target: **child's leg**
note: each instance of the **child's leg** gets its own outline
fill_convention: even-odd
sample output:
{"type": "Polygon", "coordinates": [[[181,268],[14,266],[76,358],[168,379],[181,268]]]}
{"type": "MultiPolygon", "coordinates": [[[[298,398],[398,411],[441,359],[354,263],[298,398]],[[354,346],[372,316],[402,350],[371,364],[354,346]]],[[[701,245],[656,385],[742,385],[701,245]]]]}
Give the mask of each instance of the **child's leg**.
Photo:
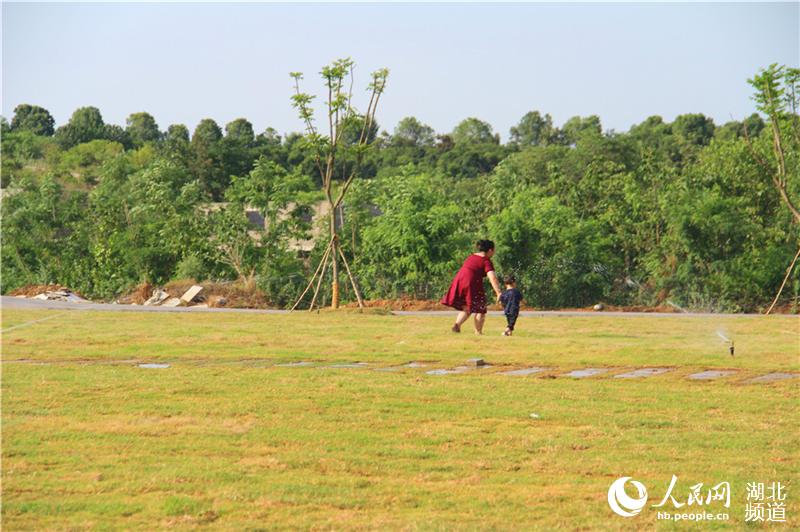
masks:
{"type": "Polygon", "coordinates": [[[509,314],[504,314],[507,320],[507,326],[504,332],[503,331],[503,336],[511,336],[513,329],[511,319],[509,314]]]}
{"type": "Polygon", "coordinates": [[[506,315],[507,319],[508,329],[513,332],[515,325],[516,321],[518,317],[518,313],[513,313],[515,314],[510,314],[506,315]]]}

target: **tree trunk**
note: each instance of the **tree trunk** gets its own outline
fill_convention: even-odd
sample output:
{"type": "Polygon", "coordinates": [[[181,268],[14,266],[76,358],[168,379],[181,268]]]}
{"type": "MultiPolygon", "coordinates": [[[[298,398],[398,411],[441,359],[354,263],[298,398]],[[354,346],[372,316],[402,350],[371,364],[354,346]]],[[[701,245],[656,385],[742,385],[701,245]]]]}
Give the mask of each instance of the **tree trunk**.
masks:
{"type": "Polygon", "coordinates": [[[339,248],[337,231],[336,228],[336,210],[333,202],[329,200],[330,212],[330,229],[332,245],[332,251],[331,255],[332,259],[332,290],[331,309],[337,309],[339,305],[339,282],[338,259],[339,248]]]}

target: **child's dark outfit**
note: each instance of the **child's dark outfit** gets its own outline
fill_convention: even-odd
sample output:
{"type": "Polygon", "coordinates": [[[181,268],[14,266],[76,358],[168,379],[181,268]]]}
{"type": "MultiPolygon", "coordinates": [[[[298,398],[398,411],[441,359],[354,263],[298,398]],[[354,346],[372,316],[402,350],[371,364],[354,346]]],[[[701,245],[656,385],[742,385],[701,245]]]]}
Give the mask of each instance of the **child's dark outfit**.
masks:
{"type": "Polygon", "coordinates": [[[504,290],[500,297],[500,301],[504,308],[504,313],[507,319],[508,326],[508,330],[513,331],[520,309],[520,303],[523,297],[520,291],[516,288],[512,288],[504,290]]]}

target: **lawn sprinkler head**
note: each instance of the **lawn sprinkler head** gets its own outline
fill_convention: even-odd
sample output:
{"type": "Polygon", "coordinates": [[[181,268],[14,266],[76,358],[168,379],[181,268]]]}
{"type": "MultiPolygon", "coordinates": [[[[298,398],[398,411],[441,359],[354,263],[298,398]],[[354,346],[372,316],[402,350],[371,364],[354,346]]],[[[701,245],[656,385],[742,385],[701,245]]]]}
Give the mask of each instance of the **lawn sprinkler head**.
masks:
{"type": "Polygon", "coordinates": [[[718,331],[717,334],[725,343],[729,344],[729,352],[731,356],[734,356],[735,349],[734,348],[734,344],[733,340],[725,336],[722,332],[718,331]]]}

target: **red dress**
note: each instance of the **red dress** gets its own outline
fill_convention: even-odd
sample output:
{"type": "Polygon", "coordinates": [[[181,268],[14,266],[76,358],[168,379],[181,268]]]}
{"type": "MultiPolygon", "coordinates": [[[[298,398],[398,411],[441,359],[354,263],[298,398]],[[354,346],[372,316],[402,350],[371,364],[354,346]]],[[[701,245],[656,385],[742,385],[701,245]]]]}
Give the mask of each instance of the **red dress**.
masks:
{"type": "Polygon", "coordinates": [[[483,279],[489,271],[494,271],[493,265],[489,258],[474,254],[468,257],[456,275],[446,295],[442,298],[441,303],[459,310],[465,310],[466,312],[482,314],[487,312],[487,302],[483,283],[483,279]]]}

